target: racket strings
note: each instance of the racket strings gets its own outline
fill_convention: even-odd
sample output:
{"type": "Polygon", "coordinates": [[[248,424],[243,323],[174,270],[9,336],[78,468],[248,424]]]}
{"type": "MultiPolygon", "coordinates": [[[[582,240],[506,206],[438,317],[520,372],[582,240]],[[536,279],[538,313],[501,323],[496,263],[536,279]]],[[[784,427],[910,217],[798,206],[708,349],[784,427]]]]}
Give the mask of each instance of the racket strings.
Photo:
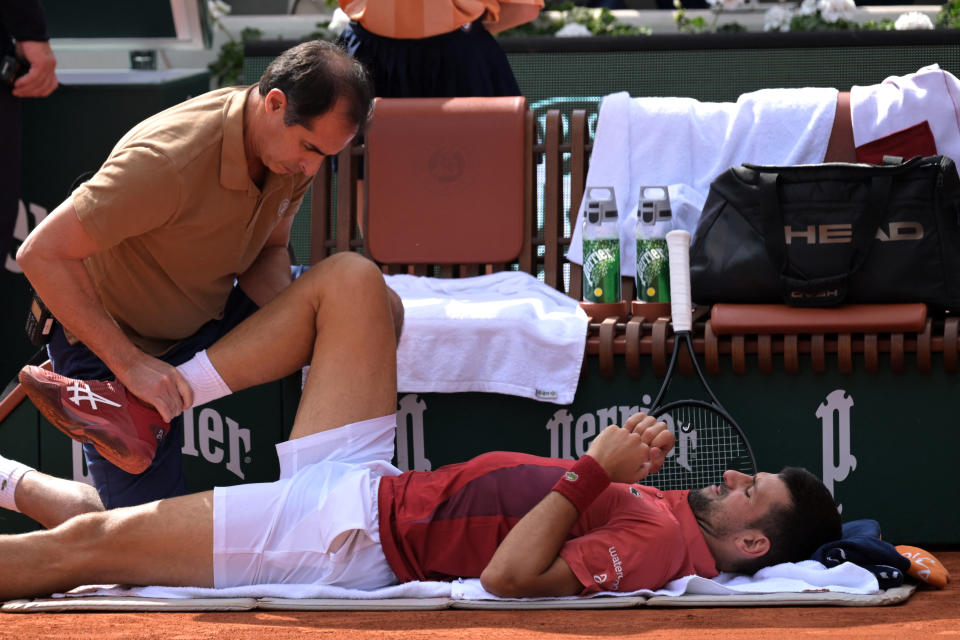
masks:
{"type": "Polygon", "coordinates": [[[661,470],[641,483],[665,490],[694,489],[721,483],[723,472],[730,468],[748,474],[755,473],[754,463],[745,442],[738,429],[722,414],[706,406],[689,404],[681,404],[671,407],[659,417],[667,423],[676,438],[675,447],[669,454],[661,470]]]}

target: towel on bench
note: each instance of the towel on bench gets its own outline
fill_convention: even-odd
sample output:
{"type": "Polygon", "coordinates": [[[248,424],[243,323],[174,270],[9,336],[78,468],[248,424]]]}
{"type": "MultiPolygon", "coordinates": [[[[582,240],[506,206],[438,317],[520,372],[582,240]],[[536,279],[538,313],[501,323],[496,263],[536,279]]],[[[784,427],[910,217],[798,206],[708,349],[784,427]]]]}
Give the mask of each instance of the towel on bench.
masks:
{"type": "Polygon", "coordinates": [[[403,300],[405,314],[403,332],[398,349],[398,391],[403,392],[489,392],[520,396],[558,404],[569,404],[574,400],[586,344],[588,319],[576,301],[523,272],[506,271],[471,278],[436,278],[406,275],[385,276],[387,283],[403,300]]]}
{"type": "MultiPolygon", "coordinates": [[[[686,98],[631,98],[625,93],[607,95],[601,104],[587,180],[589,187],[614,186],[621,223],[623,276],[635,275],[635,219],[640,186],[668,186],[675,226],[694,233],[711,181],[726,169],[745,163],[780,165],[819,163],[824,159],[833,123],[837,93],[833,88],[798,88],[794,89],[768,89],[742,94],[736,103],[708,103],[686,98]]],[[[925,122],[934,138],[937,152],[960,164],[960,80],[934,63],[911,74],[889,77],[879,84],[852,87],[850,91],[851,127],[857,148],[925,122]]],[[[577,220],[567,258],[582,264],[581,227],[577,220]]]]}
{"type": "MultiPolygon", "coordinates": [[[[614,187],[620,220],[622,245],[621,270],[624,276],[635,276],[635,225],[640,186],[668,186],[675,227],[694,232],[712,180],[728,168],[745,162],[776,165],[815,163],[823,161],[833,123],[838,90],[828,88],[800,89],[767,89],[743,94],[736,103],[702,102],[688,98],[632,98],[625,92],[607,95],[601,104],[587,179],[589,187],[614,187]]],[[[582,263],[581,218],[577,219],[567,257],[571,262],[582,263]]]]}

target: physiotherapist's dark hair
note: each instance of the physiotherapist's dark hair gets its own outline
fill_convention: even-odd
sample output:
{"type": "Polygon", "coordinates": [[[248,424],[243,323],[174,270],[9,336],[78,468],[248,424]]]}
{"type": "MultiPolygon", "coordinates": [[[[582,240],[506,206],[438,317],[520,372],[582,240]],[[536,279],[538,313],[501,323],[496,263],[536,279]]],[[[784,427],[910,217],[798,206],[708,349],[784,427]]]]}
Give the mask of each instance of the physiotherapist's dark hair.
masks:
{"type": "Polygon", "coordinates": [[[809,559],[821,545],[842,538],[842,522],[832,495],[819,478],[805,469],[796,467],[786,467],[778,474],[786,485],[791,496],[791,505],[773,508],[766,514],[747,526],[762,531],[770,541],[770,550],[763,556],[742,561],[734,567],[734,571],[751,575],[763,567],[788,562],[796,562],[809,559]]]}
{"type": "Polygon", "coordinates": [[[297,125],[308,126],[311,120],[330,111],[341,97],[347,99],[349,105],[347,116],[352,124],[358,127],[358,133],[362,133],[371,114],[374,92],[369,76],[363,65],[335,44],[320,40],[301,43],[285,51],[271,62],[261,77],[258,88],[260,95],[265,96],[274,88],[284,91],[288,106],[284,120],[287,126],[297,125]]]}

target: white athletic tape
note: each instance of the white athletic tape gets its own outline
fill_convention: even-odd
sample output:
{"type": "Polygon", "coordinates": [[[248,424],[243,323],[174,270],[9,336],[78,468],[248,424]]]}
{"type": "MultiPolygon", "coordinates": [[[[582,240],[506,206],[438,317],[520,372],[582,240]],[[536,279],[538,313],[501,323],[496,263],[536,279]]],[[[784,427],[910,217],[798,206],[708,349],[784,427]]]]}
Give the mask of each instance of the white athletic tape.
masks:
{"type": "Polygon", "coordinates": [[[675,332],[691,330],[692,325],[692,305],[690,288],[689,258],[690,234],[683,230],[673,230],[666,234],[669,257],[671,295],[672,325],[675,332]]]}

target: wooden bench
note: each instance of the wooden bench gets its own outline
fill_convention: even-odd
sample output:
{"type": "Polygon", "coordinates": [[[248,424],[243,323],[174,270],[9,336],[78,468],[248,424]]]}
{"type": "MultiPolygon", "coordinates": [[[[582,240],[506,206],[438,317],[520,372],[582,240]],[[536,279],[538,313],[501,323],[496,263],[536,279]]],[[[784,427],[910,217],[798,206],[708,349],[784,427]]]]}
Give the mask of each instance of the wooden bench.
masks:
{"type": "MultiPolygon", "coordinates": [[[[880,354],[888,354],[891,370],[901,373],[911,357],[921,372],[931,371],[933,353],[943,353],[943,367],[949,374],[958,371],[958,318],[927,316],[924,305],[851,305],[838,310],[795,309],[779,305],[764,305],[762,310],[745,305],[718,305],[711,319],[702,308],[695,324],[695,349],[704,356],[708,372],[717,372],[726,357],[737,374],[747,373],[749,355],[763,374],[774,370],[775,355],[787,372],[799,373],[801,356],[809,358],[815,373],[827,369],[826,355],[836,356],[841,373],[853,370],[853,354],[862,354],[867,372],[877,371],[880,354]],[[878,314],[889,322],[878,324],[878,314]]],[[[552,109],[540,123],[528,111],[523,129],[525,162],[522,248],[513,263],[380,263],[384,272],[459,278],[513,268],[537,276],[550,286],[579,300],[582,284],[580,266],[566,260],[565,255],[585,187],[591,144],[585,111],[574,110],[568,120],[552,109]],[[564,175],[569,173],[569,191],[564,190],[564,175]],[[537,168],[542,167],[542,184],[537,179],[537,168]]],[[[339,251],[359,251],[371,255],[362,231],[365,213],[363,195],[367,186],[358,178],[366,149],[360,140],[339,153],[336,170],[327,162],[314,179],[311,218],[311,263],[339,251]]],[[[601,376],[614,376],[614,357],[625,357],[628,376],[642,376],[641,357],[650,357],[652,373],[663,377],[672,347],[672,333],[663,306],[654,312],[624,303],[613,308],[593,309],[586,354],[598,357],[601,376]]],[[[624,301],[634,298],[633,278],[622,278],[624,301]]]]}

